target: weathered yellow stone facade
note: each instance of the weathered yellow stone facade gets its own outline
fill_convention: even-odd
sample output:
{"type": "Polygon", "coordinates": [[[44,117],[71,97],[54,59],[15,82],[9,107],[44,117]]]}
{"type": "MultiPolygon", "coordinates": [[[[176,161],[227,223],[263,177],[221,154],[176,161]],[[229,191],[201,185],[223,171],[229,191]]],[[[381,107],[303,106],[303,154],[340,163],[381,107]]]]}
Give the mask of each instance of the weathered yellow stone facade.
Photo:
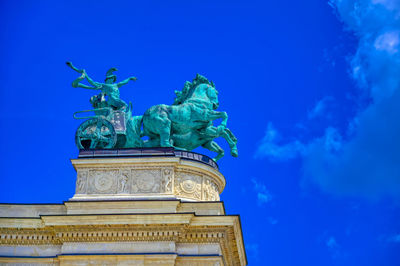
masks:
{"type": "Polygon", "coordinates": [[[155,157],[145,158],[111,158],[81,159],[71,160],[77,172],[76,194],[71,200],[110,199],[114,200],[119,199],[163,199],[174,198],[189,201],[219,201],[219,195],[223,190],[225,186],[225,180],[221,173],[215,169],[205,164],[194,161],[186,160],[176,157],[155,157]]]}
{"type": "Polygon", "coordinates": [[[155,157],[153,158],[121,158],[77,159],[72,161],[77,173],[76,192],[72,199],[62,204],[0,204],[0,265],[214,265],[247,265],[239,216],[225,214],[223,203],[219,201],[219,196],[225,185],[225,178],[215,169],[202,163],[174,157],[155,157]]]}

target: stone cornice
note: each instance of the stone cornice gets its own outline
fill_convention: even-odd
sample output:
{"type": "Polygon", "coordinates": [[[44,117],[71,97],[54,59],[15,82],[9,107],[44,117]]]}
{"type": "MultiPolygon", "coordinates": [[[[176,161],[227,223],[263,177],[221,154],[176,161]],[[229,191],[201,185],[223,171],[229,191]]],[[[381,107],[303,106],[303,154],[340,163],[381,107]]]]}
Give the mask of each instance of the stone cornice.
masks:
{"type": "Polygon", "coordinates": [[[0,217],[0,228],[40,228],[44,227],[44,224],[42,219],[38,218],[14,218],[4,217],[0,217]]]}
{"type": "Polygon", "coordinates": [[[59,245],[68,242],[110,242],[133,241],[174,241],[178,243],[219,243],[222,248],[222,256],[227,260],[227,265],[245,265],[246,261],[240,225],[238,216],[196,216],[192,213],[176,213],[172,214],[133,214],[111,215],[81,215],[43,216],[39,219],[23,218],[0,218],[0,245],[44,245],[48,244],[59,245]]]}
{"type": "Polygon", "coordinates": [[[189,224],[194,214],[186,214],[183,213],[179,214],[121,214],[99,215],[78,215],[56,216],[43,216],[41,217],[43,221],[46,226],[77,225],[101,225],[124,224],[128,224],[132,225],[139,224],[143,225],[152,224],[189,224]]]}
{"type": "MultiPolygon", "coordinates": [[[[222,202],[215,201],[213,202],[182,202],[179,200],[174,199],[172,200],[132,200],[84,201],[68,201],[63,204],[0,204],[0,217],[7,218],[39,218],[44,215],[68,215],[91,214],[133,214],[156,213],[160,214],[165,213],[194,213],[197,215],[223,215],[226,213],[222,202]]],[[[6,224],[6,219],[2,221],[6,224]]]]}

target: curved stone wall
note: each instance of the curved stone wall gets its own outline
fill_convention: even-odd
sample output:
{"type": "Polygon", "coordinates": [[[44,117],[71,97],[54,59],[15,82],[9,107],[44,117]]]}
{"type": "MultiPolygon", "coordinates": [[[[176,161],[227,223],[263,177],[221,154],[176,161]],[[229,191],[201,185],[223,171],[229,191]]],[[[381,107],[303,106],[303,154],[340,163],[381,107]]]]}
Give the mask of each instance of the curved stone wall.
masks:
{"type": "Polygon", "coordinates": [[[152,156],[138,157],[90,157],[74,159],[72,162],[77,172],[76,191],[74,196],[71,200],[77,201],[94,200],[113,200],[136,199],[180,199],[184,201],[220,201],[219,196],[222,192],[225,186],[225,179],[221,173],[212,166],[196,160],[188,160],[184,158],[176,156],[152,156]]]}

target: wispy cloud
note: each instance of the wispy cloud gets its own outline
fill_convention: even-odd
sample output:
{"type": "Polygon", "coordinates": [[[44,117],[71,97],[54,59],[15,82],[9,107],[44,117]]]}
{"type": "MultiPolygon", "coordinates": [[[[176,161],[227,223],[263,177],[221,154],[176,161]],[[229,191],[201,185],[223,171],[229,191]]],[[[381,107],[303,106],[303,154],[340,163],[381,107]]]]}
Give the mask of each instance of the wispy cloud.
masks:
{"type": "Polygon", "coordinates": [[[323,116],[327,115],[327,110],[328,112],[329,105],[333,103],[334,98],[330,96],[325,96],[327,97],[324,97],[316,103],[314,107],[308,112],[308,119],[312,119],[323,116]]]}
{"type": "Polygon", "coordinates": [[[387,241],[390,242],[395,243],[399,243],[400,245],[400,234],[397,234],[393,235],[389,237],[388,237],[387,241]]]}
{"type": "Polygon", "coordinates": [[[249,258],[254,262],[258,261],[259,257],[259,245],[256,243],[247,243],[245,247],[249,258]]]}
{"type": "Polygon", "coordinates": [[[400,23],[400,6],[399,1],[381,0],[335,0],[330,2],[337,11],[340,18],[359,38],[359,46],[351,62],[352,72],[353,77],[371,100],[370,105],[360,110],[349,126],[349,131],[354,133],[347,141],[341,141],[339,136],[331,143],[337,152],[329,151],[318,142],[314,142],[305,158],[305,173],[308,178],[328,192],[344,195],[359,195],[371,198],[377,198],[387,196],[400,198],[400,133],[400,125],[399,121],[400,113],[400,55],[399,51],[400,23]]]}
{"type": "Polygon", "coordinates": [[[272,217],[268,217],[267,219],[268,221],[271,225],[275,225],[278,224],[278,220],[272,217]]]}
{"type": "Polygon", "coordinates": [[[394,54],[398,52],[399,50],[399,30],[394,30],[396,31],[392,31],[386,32],[382,34],[375,39],[374,45],[376,50],[379,51],[385,51],[389,53],[390,54],[394,54]]]}
{"type": "MultiPolygon", "coordinates": [[[[323,135],[305,142],[298,140],[283,142],[276,130],[269,123],[266,134],[256,152],[256,158],[267,158],[277,160],[286,160],[299,157],[303,158],[303,164],[305,183],[317,184],[322,190],[332,194],[358,196],[376,199],[386,197],[400,199],[400,62],[400,0],[333,0],[329,3],[337,11],[338,17],[346,24],[346,29],[352,31],[359,39],[357,50],[351,60],[351,74],[361,90],[363,99],[370,99],[367,104],[362,105],[344,133],[340,134],[338,129],[328,127],[323,135]]],[[[322,100],[307,114],[310,119],[324,113],[326,102],[322,100]]]]}
{"type": "Polygon", "coordinates": [[[340,247],[337,243],[335,238],[332,236],[330,236],[326,241],[326,246],[331,249],[336,249],[340,247]]]}
{"type": "Polygon", "coordinates": [[[339,258],[344,256],[344,254],[341,247],[337,242],[335,238],[336,237],[331,236],[326,239],[325,244],[331,254],[332,258],[335,259],[339,258]]]}
{"type": "Polygon", "coordinates": [[[257,202],[259,206],[265,205],[267,203],[271,201],[273,197],[267,189],[265,185],[259,182],[255,179],[254,178],[252,179],[253,187],[254,190],[257,194],[257,202]]]}
{"type": "Polygon", "coordinates": [[[273,137],[267,137],[267,135],[279,135],[278,131],[269,124],[267,132],[260,146],[259,146],[255,157],[258,158],[266,157],[272,160],[277,159],[281,160],[281,161],[293,159],[299,157],[307,157],[309,153],[313,151],[314,147],[322,145],[323,150],[329,152],[336,152],[340,150],[342,146],[343,142],[342,137],[339,133],[335,128],[329,127],[325,129],[325,133],[322,137],[313,139],[309,143],[304,143],[298,140],[282,144],[277,141],[277,138],[273,137]],[[273,134],[270,132],[273,131],[273,134]]]}
{"type": "Polygon", "coordinates": [[[297,141],[292,142],[284,144],[281,144],[280,141],[281,138],[278,131],[273,127],[272,123],[268,123],[267,129],[263,138],[261,141],[255,154],[255,158],[262,158],[266,157],[272,159],[281,160],[285,160],[292,159],[297,157],[305,152],[305,147],[301,142],[297,141]]]}

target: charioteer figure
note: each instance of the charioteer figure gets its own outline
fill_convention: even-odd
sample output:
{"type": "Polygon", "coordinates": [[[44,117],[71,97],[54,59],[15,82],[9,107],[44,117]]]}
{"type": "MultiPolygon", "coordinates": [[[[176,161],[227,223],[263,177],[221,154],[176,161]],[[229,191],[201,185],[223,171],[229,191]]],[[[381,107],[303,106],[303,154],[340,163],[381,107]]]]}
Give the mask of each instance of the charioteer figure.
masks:
{"type": "Polygon", "coordinates": [[[72,86],[76,88],[82,88],[94,90],[100,90],[101,94],[98,95],[91,98],[92,105],[96,108],[100,105],[106,101],[104,96],[108,96],[107,105],[117,110],[125,110],[127,107],[127,103],[120,99],[120,95],[119,88],[124,85],[128,84],[130,80],[134,81],[138,79],[135,77],[128,78],[116,84],[117,77],[112,73],[118,70],[115,68],[111,68],[107,71],[106,76],[105,83],[96,82],[87,75],[85,69],[78,69],[73,66],[71,62],[65,63],[71,68],[77,72],[81,74],[81,76],[72,82],[72,86]],[[91,86],[81,83],[85,79],[85,77],[91,86]]]}

